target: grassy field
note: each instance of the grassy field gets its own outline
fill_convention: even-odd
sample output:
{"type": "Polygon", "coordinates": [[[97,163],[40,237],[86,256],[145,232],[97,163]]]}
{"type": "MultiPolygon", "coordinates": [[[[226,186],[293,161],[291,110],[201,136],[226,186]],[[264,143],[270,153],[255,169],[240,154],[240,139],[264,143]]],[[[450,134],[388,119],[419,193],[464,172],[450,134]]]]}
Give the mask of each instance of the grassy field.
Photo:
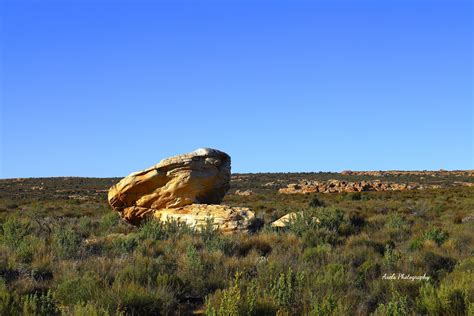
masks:
{"type": "Polygon", "coordinates": [[[149,220],[140,228],[123,223],[107,204],[107,189],[120,179],[78,178],[12,179],[0,181],[0,315],[186,315],[194,313],[215,315],[474,315],[474,187],[452,186],[453,182],[474,182],[473,177],[460,175],[418,176],[411,175],[379,177],[344,175],[334,173],[308,173],[304,174],[234,174],[231,188],[223,203],[234,206],[249,206],[264,223],[263,228],[254,234],[223,235],[208,227],[199,233],[177,223],[160,224],[149,220]],[[293,195],[278,194],[278,188],[301,179],[316,180],[375,180],[440,184],[444,188],[431,190],[293,195]],[[268,223],[283,215],[294,211],[304,211],[287,229],[273,230],[268,223]],[[232,194],[237,189],[254,191],[249,197],[232,194]]]}

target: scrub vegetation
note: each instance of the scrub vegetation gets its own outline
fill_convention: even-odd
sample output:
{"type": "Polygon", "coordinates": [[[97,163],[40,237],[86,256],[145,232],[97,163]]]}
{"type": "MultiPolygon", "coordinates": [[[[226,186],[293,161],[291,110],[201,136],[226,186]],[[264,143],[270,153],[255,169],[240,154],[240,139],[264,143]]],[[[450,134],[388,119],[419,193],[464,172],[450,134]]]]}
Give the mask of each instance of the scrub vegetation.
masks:
{"type": "MultiPolygon", "coordinates": [[[[301,178],[321,180],[342,177],[338,174],[260,174],[234,176],[231,190],[222,203],[250,207],[265,224],[259,231],[249,234],[224,235],[214,230],[210,224],[199,232],[177,222],[161,223],[151,220],[138,227],[125,224],[106,202],[107,188],[119,179],[67,178],[23,179],[0,180],[0,315],[185,315],[196,313],[211,315],[474,315],[474,187],[455,186],[431,190],[292,195],[279,194],[276,189],[301,178]],[[272,229],[270,222],[290,212],[301,212],[286,228],[272,229]],[[253,195],[241,196],[232,194],[236,189],[253,191],[253,195]]],[[[443,183],[474,180],[445,177],[436,181],[443,183]]],[[[424,182],[428,180],[412,177],[395,180],[424,182]]]]}

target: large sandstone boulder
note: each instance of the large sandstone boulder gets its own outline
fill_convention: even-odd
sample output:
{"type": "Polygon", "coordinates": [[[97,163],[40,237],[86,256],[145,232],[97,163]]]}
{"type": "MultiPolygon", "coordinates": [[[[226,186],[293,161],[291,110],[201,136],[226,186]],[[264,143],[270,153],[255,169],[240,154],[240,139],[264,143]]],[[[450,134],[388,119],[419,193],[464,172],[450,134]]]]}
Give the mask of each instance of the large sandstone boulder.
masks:
{"type": "Polygon", "coordinates": [[[120,212],[124,219],[133,224],[138,224],[141,220],[157,210],[177,208],[195,203],[200,204],[219,204],[230,187],[230,175],[231,161],[230,156],[223,152],[208,148],[200,148],[190,153],[176,156],[162,160],[154,166],[145,170],[133,173],[123,179],[109,189],[108,196],[109,203],[115,210],[120,212]]]}
{"type": "Polygon", "coordinates": [[[180,221],[198,230],[212,221],[213,227],[227,233],[242,231],[247,231],[253,227],[255,215],[248,208],[234,207],[219,205],[230,186],[230,157],[225,153],[214,149],[202,148],[186,154],[164,159],[156,165],[148,169],[131,174],[110,188],[108,195],[110,205],[116,210],[120,212],[123,219],[133,224],[139,224],[145,217],[153,217],[163,222],[172,221],[180,221]]]}

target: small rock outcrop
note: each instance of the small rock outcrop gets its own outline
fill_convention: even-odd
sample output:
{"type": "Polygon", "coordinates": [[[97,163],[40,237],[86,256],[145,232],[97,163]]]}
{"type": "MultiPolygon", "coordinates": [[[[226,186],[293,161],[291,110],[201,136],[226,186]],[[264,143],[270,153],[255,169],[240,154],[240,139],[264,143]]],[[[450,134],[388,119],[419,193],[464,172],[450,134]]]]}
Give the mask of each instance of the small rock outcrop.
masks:
{"type": "Polygon", "coordinates": [[[271,225],[273,227],[278,227],[280,228],[288,226],[289,223],[297,218],[297,216],[302,214],[302,212],[296,213],[297,212],[292,212],[287,214],[272,222],[271,225]]]}
{"type": "Polygon", "coordinates": [[[236,195],[243,196],[249,196],[254,194],[255,193],[251,190],[237,190],[233,193],[236,195]]]}
{"type": "MultiPolygon", "coordinates": [[[[132,224],[138,224],[146,217],[154,216],[160,219],[171,218],[182,219],[192,226],[198,227],[203,217],[213,217],[217,226],[232,227],[237,218],[235,214],[241,212],[246,215],[241,218],[252,217],[253,213],[248,210],[234,208],[222,205],[214,205],[221,202],[226,193],[230,188],[231,160],[229,155],[216,149],[200,148],[190,153],[176,156],[162,160],[154,166],[145,170],[133,173],[123,179],[109,189],[108,196],[109,204],[120,213],[123,219],[132,224]],[[171,216],[172,212],[176,212],[176,216],[171,216]]],[[[246,223],[244,220],[240,227],[244,227],[246,223]]]]}
{"type": "MultiPolygon", "coordinates": [[[[303,212],[292,212],[283,216],[271,223],[271,226],[276,228],[280,228],[287,227],[287,226],[298,218],[298,216],[303,216],[303,212]]],[[[320,224],[320,222],[319,218],[313,217],[312,216],[311,220],[318,224],[320,224]]]]}

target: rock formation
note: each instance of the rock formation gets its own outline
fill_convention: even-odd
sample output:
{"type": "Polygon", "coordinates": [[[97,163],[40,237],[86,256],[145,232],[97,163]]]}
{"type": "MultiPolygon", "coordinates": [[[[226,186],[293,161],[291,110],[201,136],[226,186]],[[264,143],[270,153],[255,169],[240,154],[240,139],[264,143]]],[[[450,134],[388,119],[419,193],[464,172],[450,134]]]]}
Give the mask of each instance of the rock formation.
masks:
{"type": "Polygon", "coordinates": [[[245,230],[252,224],[252,220],[255,218],[254,213],[247,208],[241,207],[232,207],[224,205],[193,204],[177,208],[168,208],[159,210],[154,213],[155,217],[162,221],[175,220],[183,222],[192,227],[200,228],[206,225],[208,220],[212,220],[215,228],[225,233],[241,230],[245,230]]]}
{"type": "MultiPolygon", "coordinates": [[[[145,217],[154,216],[162,220],[171,218],[178,219],[182,218],[192,226],[198,226],[204,217],[213,217],[216,226],[221,226],[225,229],[235,226],[236,214],[240,214],[244,219],[253,217],[253,213],[246,209],[242,209],[225,206],[211,205],[220,203],[230,186],[230,169],[231,161],[230,156],[223,152],[208,148],[201,148],[189,153],[165,159],[154,166],[145,170],[133,173],[123,179],[109,189],[108,198],[110,204],[116,211],[120,212],[123,219],[133,224],[139,224],[145,217]],[[195,218],[192,224],[191,218],[195,218]],[[175,215],[171,216],[174,211],[175,215]]],[[[243,221],[244,227],[247,222],[243,221]]]]}
{"type": "Polygon", "coordinates": [[[441,187],[438,185],[421,185],[413,183],[395,183],[383,182],[378,180],[372,181],[366,181],[352,182],[336,180],[329,180],[325,182],[303,180],[296,184],[290,184],[285,188],[279,189],[279,193],[288,194],[293,194],[316,193],[316,192],[327,193],[353,192],[376,191],[387,191],[421,189],[430,188],[435,189],[441,187]]]}
{"type": "Polygon", "coordinates": [[[302,214],[302,212],[297,212],[299,213],[293,212],[287,214],[272,222],[271,225],[273,227],[278,227],[280,228],[288,226],[289,223],[297,218],[297,216],[302,214]]]}
{"type": "Polygon", "coordinates": [[[410,171],[398,170],[376,171],[359,171],[345,170],[341,171],[342,176],[343,175],[369,176],[383,177],[390,176],[429,176],[433,177],[448,176],[446,175],[453,176],[474,176],[474,170],[457,170],[449,171],[441,169],[437,171],[430,171],[426,170],[422,171],[410,171]]]}
{"type": "MultiPolygon", "coordinates": [[[[301,212],[292,212],[287,214],[283,216],[271,223],[272,228],[273,227],[280,228],[287,227],[287,226],[298,218],[298,216],[303,216],[303,212],[299,211],[301,212]]],[[[311,221],[316,222],[314,223],[320,224],[320,222],[319,218],[313,217],[311,217],[311,221]]]]}
{"type": "Polygon", "coordinates": [[[254,194],[255,193],[251,190],[236,190],[234,194],[236,195],[243,196],[249,196],[254,194]]]}

